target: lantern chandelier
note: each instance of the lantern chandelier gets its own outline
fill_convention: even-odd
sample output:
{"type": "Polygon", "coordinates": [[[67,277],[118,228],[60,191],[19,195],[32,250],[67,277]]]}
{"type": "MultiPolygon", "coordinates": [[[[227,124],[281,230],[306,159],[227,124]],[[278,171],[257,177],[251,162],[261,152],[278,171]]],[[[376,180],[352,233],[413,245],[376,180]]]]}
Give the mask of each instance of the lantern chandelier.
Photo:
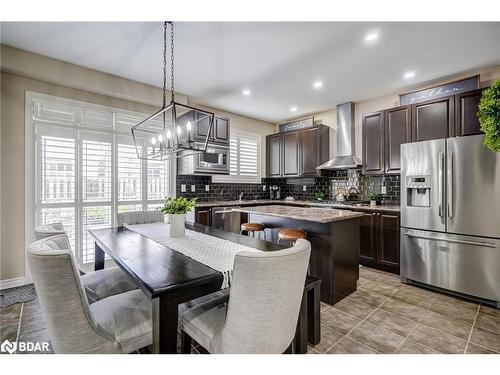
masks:
{"type": "Polygon", "coordinates": [[[132,128],[132,133],[138,158],[153,160],[164,160],[177,158],[205,152],[212,132],[214,117],[213,113],[175,102],[174,85],[174,27],[173,22],[163,22],[163,104],[161,109],[132,128]],[[167,28],[170,24],[171,73],[170,102],[166,103],[167,91],[167,28]]]}

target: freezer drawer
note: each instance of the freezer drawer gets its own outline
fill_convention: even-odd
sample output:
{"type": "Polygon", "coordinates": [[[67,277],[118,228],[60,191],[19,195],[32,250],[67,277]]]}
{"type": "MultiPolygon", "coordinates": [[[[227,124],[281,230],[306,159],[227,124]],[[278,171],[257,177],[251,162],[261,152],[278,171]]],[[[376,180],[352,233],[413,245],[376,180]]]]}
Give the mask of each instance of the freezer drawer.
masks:
{"type": "Polygon", "coordinates": [[[449,290],[493,301],[500,301],[500,240],[468,236],[462,236],[401,228],[401,277],[449,290]]]}

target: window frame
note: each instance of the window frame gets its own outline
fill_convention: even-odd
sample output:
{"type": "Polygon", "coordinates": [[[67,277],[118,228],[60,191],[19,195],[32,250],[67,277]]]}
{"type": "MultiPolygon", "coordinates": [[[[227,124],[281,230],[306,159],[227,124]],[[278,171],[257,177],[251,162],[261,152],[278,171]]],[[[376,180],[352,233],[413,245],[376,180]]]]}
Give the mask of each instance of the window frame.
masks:
{"type": "MultiPolygon", "coordinates": [[[[76,246],[73,250],[78,264],[85,270],[93,264],[93,260],[83,264],[83,254],[85,247],[85,240],[83,211],[85,207],[105,206],[111,209],[110,224],[114,227],[119,206],[140,204],[145,211],[152,205],[161,203],[164,199],[149,199],[148,188],[148,160],[140,159],[141,169],[141,200],[118,201],[118,189],[117,185],[118,167],[118,144],[127,144],[134,145],[129,125],[123,121],[119,122],[118,118],[134,122],[136,118],[145,118],[147,114],[113,107],[94,104],[30,91],[25,91],[25,97],[25,239],[25,250],[34,240],[34,228],[38,225],[41,209],[47,207],[73,207],[75,211],[75,242],[76,246]],[[68,137],[74,139],[75,147],[75,182],[74,201],[66,203],[41,203],[39,194],[40,188],[40,173],[37,164],[39,148],[40,133],[38,124],[47,129],[61,129],[62,137],[68,137]],[[108,142],[111,144],[111,169],[110,200],[83,200],[83,145],[85,140],[108,142]],[[49,120],[45,122],[35,118],[37,101],[45,101],[50,103],[75,107],[75,118],[74,122],[64,120],[60,122],[49,120]],[[89,122],[90,117],[100,112],[106,116],[110,114],[109,118],[98,119],[93,123],[89,122]]],[[[169,161],[166,166],[165,175],[160,178],[166,178],[165,185],[168,196],[175,196],[176,163],[169,161]]],[[[26,260],[25,265],[25,280],[31,281],[32,277],[26,260]]]]}
{"type": "MultiPolygon", "coordinates": [[[[238,174],[220,175],[213,175],[211,180],[215,183],[261,183],[262,173],[262,134],[236,129],[231,129],[230,136],[230,140],[229,145],[231,142],[231,138],[236,137],[239,139],[242,138],[252,138],[256,140],[257,144],[257,176],[246,176],[238,174]]],[[[238,164],[240,160],[238,157],[238,164]]]]}

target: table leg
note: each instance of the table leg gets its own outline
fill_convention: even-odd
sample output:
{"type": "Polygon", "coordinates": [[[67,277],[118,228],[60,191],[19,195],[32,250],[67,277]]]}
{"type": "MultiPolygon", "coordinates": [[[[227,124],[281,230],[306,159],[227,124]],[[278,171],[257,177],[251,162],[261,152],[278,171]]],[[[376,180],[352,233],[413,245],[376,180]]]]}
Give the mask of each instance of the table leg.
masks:
{"type": "Polygon", "coordinates": [[[171,297],[167,295],[152,299],[153,348],[153,353],[162,354],[173,354],[177,353],[177,339],[178,317],[178,306],[177,302],[173,301],[171,297]]]}
{"type": "Polygon", "coordinates": [[[101,249],[97,243],[96,241],[95,243],[94,256],[95,263],[94,264],[94,270],[96,271],[104,269],[105,261],[105,252],[101,249]]]}
{"type": "Polygon", "coordinates": [[[308,336],[308,342],[313,345],[318,345],[321,339],[320,325],[320,305],[321,293],[320,286],[319,284],[308,291],[307,301],[308,307],[308,330],[307,328],[308,336]]]}
{"type": "Polygon", "coordinates": [[[298,320],[295,336],[294,343],[294,352],[297,354],[307,354],[307,339],[308,335],[307,331],[308,327],[307,315],[308,315],[307,291],[304,290],[298,320]]]}

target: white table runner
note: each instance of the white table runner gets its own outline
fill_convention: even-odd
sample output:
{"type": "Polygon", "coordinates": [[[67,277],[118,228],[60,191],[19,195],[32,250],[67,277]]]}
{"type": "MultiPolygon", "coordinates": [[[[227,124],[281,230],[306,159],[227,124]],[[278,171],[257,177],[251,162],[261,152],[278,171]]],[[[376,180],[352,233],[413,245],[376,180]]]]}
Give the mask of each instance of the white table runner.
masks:
{"type": "Polygon", "coordinates": [[[169,224],[165,223],[152,223],[148,224],[126,225],[129,229],[183,254],[212,268],[224,274],[224,280],[221,289],[227,288],[231,285],[231,281],[235,255],[242,251],[259,252],[259,250],[216,237],[186,229],[186,233],[184,237],[180,238],[169,238],[169,224]]]}

